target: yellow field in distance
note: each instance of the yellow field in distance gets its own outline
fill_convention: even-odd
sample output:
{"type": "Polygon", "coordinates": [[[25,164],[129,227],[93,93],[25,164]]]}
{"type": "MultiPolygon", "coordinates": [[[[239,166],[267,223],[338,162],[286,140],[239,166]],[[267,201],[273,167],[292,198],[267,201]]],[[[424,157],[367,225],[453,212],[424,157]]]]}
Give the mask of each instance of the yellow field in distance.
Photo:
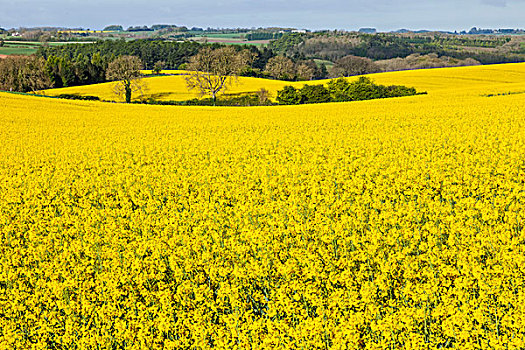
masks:
{"type": "MultiPolygon", "coordinates": [[[[388,85],[404,85],[415,88],[419,91],[426,91],[435,95],[445,95],[449,94],[460,95],[481,92],[492,89],[497,89],[502,84],[508,89],[520,88],[525,70],[525,66],[521,64],[507,64],[505,65],[494,65],[452,68],[446,68],[380,73],[367,75],[377,83],[388,85]],[[511,85],[515,83],[516,87],[511,85]]],[[[144,78],[147,88],[145,98],[151,97],[160,100],[168,100],[181,101],[199,97],[195,91],[188,91],[184,77],[185,71],[164,71],[174,76],[167,76],[144,78]]],[[[320,84],[329,81],[290,82],[258,78],[240,77],[238,81],[226,94],[253,93],[265,87],[275,99],[277,91],[281,89],[286,85],[292,85],[299,88],[305,84],[320,84]]],[[[123,102],[113,92],[113,83],[99,84],[46,90],[41,93],[50,96],[55,96],[61,94],[73,94],[97,96],[102,100],[123,102]]],[[[140,99],[139,95],[134,95],[134,100],[140,99]]],[[[348,78],[352,80],[357,78],[348,78]]]]}

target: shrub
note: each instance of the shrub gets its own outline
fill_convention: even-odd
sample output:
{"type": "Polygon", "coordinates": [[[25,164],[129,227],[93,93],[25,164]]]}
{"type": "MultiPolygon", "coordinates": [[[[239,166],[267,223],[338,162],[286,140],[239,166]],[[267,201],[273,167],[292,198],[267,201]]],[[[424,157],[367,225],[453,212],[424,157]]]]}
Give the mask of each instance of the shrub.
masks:
{"type": "Polygon", "coordinates": [[[374,84],[370,78],[364,77],[359,77],[359,79],[349,84],[346,95],[346,101],[355,101],[382,98],[386,97],[386,90],[384,86],[379,86],[374,84]]]}
{"type": "Polygon", "coordinates": [[[235,96],[222,96],[215,101],[212,98],[194,99],[183,101],[161,101],[150,98],[146,100],[132,102],[139,104],[162,105],[207,106],[266,106],[274,104],[268,99],[268,94],[266,90],[262,89],[254,94],[246,94],[235,96]]]}
{"type": "Polygon", "coordinates": [[[339,102],[352,101],[365,100],[386,97],[386,87],[379,85],[375,85],[368,77],[359,77],[358,81],[350,82],[343,78],[332,80],[328,83],[328,90],[333,101],[339,102]]]}
{"type": "Polygon", "coordinates": [[[327,88],[329,92],[332,101],[337,102],[341,102],[348,101],[347,97],[350,84],[345,78],[334,79],[330,80],[327,84],[327,88]]]}
{"type": "Polygon", "coordinates": [[[327,83],[327,87],[320,85],[305,85],[302,89],[297,90],[291,86],[287,86],[282,90],[278,92],[277,101],[281,104],[316,103],[331,102],[340,102],[366,100],[393,97],[409,96],[419,94],[427,94],[424,92],[418,93],[415,88],[395,85],[387,86],[375,84],[369,77],[360,77],[355,81],[349,82],[344,78],[333,79],[327,83]]]}
{"type": "Polygon", "coordinates": [[[414,95],[417,93],[415,88],[411,88],[403,86],[392,85],[387,87],[388,91],[388,97],[397,97],[414,95]]]}
{"type": "Polygon", "coordinates": [[[278,91],[276,100],[281,104],[288,105],[293,105],[300,104],[301,102],[301,96],[298,90],[296,89],[292,86],[285,86],[282,90],[278,91]]]}
{"type": "Polygon", "coordinates": [[[101,99],[100,98],[96,96],[92,96],[86,95],[84,96],[76,94],[61,94],[56,96],[56,97],[62,99],[81,100],[94,101],[98,101],[101,99]]]}
{"type": "Polygon", "coordinates": [[[322,85],[305,85],[299,90],[300,98],[300,103],[304,104],[307,103],[324,103],[332,101],[330,94],[327,88],[322,85]]]}
{"type": "Polygon", "coordinates": [[[260,88],[256,93],[257,98],[258,97],[260,106],[261,105],[268,105],[272,104],[270,98],[270,94],[268,90],[264,88],[260,88]]]}

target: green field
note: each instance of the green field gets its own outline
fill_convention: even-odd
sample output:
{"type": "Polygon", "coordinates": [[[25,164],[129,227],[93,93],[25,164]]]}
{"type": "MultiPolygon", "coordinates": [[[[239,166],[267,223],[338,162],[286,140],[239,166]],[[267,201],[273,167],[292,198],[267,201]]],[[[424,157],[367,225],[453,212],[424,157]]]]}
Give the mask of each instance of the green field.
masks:
{"type": "Polygon", "coordinates": [[[221,39],[230,39],[234,40],[236,39],[240,40],[243,39],[244,35],[244,33],[212,33],[208,34],[197,35],[195,36],[212,38],[221,39]]]}
{"type": "MultiPolygon", "coordinates": [[[[0,47],[0,55],[28,55],[35,54],[38,50],[38,48],[44,44],[40,42],[20,41],[5,41],[4,46],[0,47]]],[[[70,44],[75,43],[82,43],[80,42],[49,42],[48,45],[53,46],[58,46],[70,44]]]]}
{"type": "Polygon", "coordinates": [[[245,45],[262,46],[267,44],[267,42],[247,41],[244,38],[245,33],[200,33],[202,34],[197,34],[189,39],[201,42],[205,39],[210,43],[217,43],[229,45],[245,45]]]}
{"type": "Polygon", "coordinates": [[[268,44],[256,42],[251,41],[247,41],[229,42],[222,42],[216,41],[219,43],[227,45],[244,45],[259,46],[263,46],[268,44]]]}
{"type": "Polygon", "coordinates": [[[315,63],[319,66],[324,63],[325,65],[328,69],[334,66],[334,62],[326,60],[316,59],[314,59],[315,63]]]}
{"type": "Polygon", "coordinates": [[[17,44],[5,43],[4,46],[0,47],[0,55],[30,55],[36,53],[38,49],[38,46],[34,45],[28,45],[16,43],[17,44]]]}

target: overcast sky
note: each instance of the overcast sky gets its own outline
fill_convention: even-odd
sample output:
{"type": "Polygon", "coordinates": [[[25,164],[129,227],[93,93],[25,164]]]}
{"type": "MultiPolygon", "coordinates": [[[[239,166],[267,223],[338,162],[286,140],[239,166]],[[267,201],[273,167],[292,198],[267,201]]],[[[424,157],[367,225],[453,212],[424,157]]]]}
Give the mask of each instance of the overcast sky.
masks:
{"type": "Polygon", "coordinates": [[[26,26],[57,26],[101,29],[108,24],[120,24],[126,27],[132,25],[172,24],[203,27],[266,27],[270,26],[291,27],[310,29],[342,29],[353,30],[363,27],[374,27],[381,31],[386,31],[404,28],[410,29],[457,30],[469,29],[474,26],[484,28],[525,28],[525,0],[346,0],[304,0],[298,1],[260,0],[65,0],[0,0],[0,27],[8,28],[26,26]]]}

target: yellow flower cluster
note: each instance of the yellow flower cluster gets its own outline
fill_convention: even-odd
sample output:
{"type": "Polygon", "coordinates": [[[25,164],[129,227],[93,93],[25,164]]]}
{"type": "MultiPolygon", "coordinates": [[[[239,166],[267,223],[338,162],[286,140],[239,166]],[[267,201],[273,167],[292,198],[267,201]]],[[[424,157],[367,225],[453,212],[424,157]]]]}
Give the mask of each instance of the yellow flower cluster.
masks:
{"type": "Polygon", "coordinates": [[[377,83],[397,83],[428,91],[428,95],[348,103],[291,106],[235,108],[148,106],[59,100],[0,93],[0,349],[204,349],[208,348],[375,349],[525,349],[525,93],[525,64],[390,73],[376,76],[377,83]]]}

